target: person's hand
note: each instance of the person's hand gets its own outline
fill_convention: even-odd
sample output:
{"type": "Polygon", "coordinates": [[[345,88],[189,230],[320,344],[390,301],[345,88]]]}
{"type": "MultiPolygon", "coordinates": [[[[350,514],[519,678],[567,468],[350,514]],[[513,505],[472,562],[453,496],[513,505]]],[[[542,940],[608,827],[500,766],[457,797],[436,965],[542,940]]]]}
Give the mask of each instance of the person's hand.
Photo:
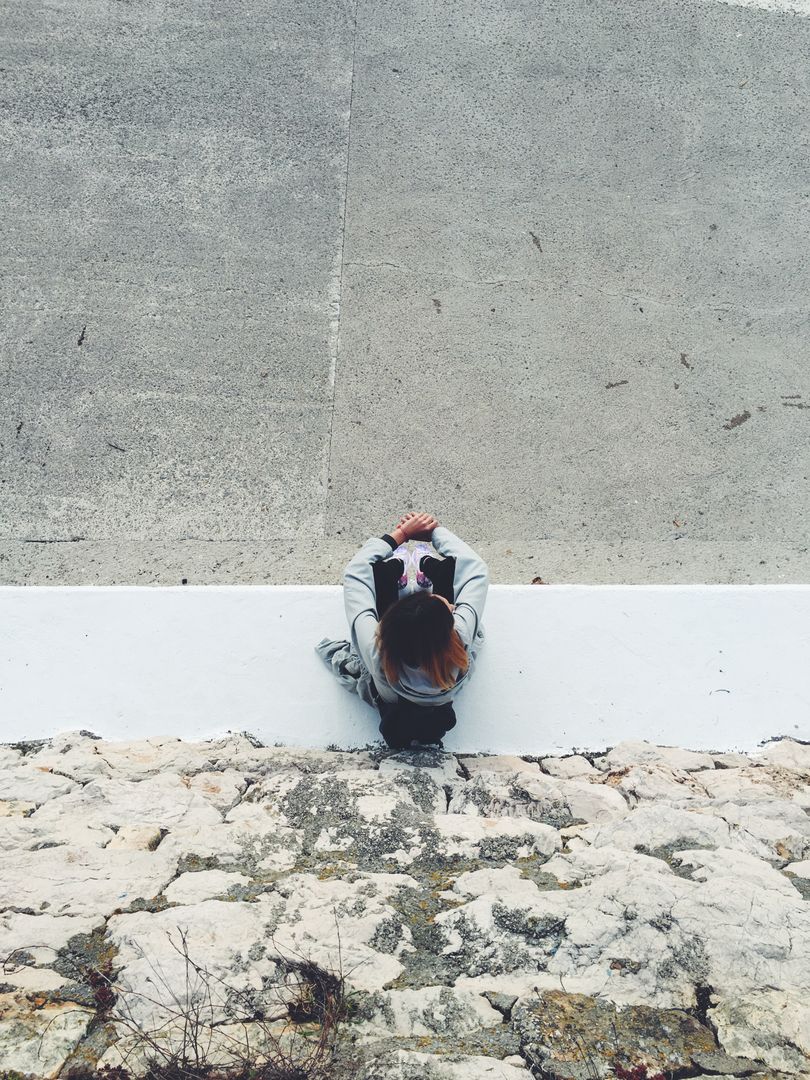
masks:
{"type": "Polygon", "coordinates": [[[427,513],[410,511],[403,515],[398,526],[408,540],[412,539],[429,541],[433,531],[438,525],[437,519],[432,515],[427,513]]]}

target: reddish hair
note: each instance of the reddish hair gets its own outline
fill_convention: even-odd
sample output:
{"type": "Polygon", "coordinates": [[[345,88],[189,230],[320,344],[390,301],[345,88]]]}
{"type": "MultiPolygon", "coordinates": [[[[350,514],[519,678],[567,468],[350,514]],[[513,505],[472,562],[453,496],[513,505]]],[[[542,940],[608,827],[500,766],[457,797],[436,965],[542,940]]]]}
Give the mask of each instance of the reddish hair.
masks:
{"type": "Polygon", "coordinates": [[[387,680],[392,686],[398,681],[402,664],[421,668],[431,683],[443,690],[450,689],[458,681],[453,669],[462,673],[467,671],[469,663],[468,654],[456,630],[451,610],[431,593],[420,592],[409,595],[397,601],[388,608],[380,621],[377,633],[377,641],[383,670],[387,680]]]}

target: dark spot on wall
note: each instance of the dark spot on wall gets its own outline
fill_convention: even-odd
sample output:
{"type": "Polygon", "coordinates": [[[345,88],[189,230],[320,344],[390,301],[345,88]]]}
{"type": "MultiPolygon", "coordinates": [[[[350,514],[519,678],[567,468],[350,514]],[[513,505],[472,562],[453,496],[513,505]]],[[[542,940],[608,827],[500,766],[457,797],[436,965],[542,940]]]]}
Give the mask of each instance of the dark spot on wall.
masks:
{"type": "Polygon", "coordinates": [[[629,384],[629,380],[625,379],[626,380],[622,380],[614,382],[608,382],[605,386],[606,389],[609,389],[629,384]]]}
{"type": "Polygon", "coordinates": [[[530,230],[529,234],[535,247],[541,252],[543,251],[539,238],[530,230]]]}
{"type": "Polygon", "coordinates": [[[87,326],[86,323],[82,329],[77,343],[80,347],[82,345],[85,339],[85,334],[87,326]]]}
{"type": "Polygon", "coordinates": [[[434,308],[437,313],[442,313],[442,305],[440,300],[434,297],[432,301],[433,302],[434,308]]]}
{"type": "Polygon", "coordinates": [[[730,430],[740,425],[750,419],[751,414],[747,409],[741,413],[731,418],[727,423],[723,425],[724,429],[730,430]]]}
{"type": "Polygon", "coordinates": [[[680,363],[684,366],[689,370],[693,370],[693,365],[688,362],[687,358],[687,354],[681,351],[680,358],[680,363]]]}

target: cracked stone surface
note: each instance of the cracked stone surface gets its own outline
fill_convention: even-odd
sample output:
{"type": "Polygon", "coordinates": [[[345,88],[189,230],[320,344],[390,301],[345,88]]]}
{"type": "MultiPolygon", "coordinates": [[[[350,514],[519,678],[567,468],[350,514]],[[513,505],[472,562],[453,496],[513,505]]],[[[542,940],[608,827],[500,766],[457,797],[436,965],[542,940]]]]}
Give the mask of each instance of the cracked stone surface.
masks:
{"type": "Polygon", "coordinates": [[[255,1047],[267,1029],[293,1038],[303,980],[342,974],[351,1008],[341,1027],[334,1075],[342,1080],[518,1080],[532,1076],[579,1080],[612,1075],[613,1066],[643,1064],[692,1076],[810,1077],[810,746],[782,739],[748,755],[710,754],[629,741],[595,755],[532,759],[378,749],[352,753],[259,746],[246,734],[195,744],[167,736],[110,744],[86,732],[66,732],[46,742],[0,747],[0,793],[11,793],[0,819],[0,1054],[3,1067],[38,1080],[125,1062],[136,1073],[146,1065],[139,1030],[160,1030],[167,1046],[181,1031],[177,1002],[192,1006],[207,985],[213,1060],[226,1064],[235,1040],[248,1032],[255,1047]],[[112,1002],[99,997],[95,971],[113,991],[112,1002]]]}

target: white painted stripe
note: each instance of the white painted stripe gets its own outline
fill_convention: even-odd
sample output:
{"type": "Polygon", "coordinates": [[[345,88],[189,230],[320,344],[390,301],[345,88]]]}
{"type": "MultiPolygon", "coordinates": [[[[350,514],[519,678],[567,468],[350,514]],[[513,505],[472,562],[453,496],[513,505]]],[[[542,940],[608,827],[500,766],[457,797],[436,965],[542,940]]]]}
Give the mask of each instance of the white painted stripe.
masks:
{"type": "MultiPolygon", "coordinates": [[[[754,749],[760,741],[780,734],[810,740],[810,586],[571,586],[492,586],[484,618],[487,640],[470,683],[455,703],[459,726],[444,741],[449,750],[536,753],[602,748],[631,737],[701,749],[754,749]]],[[[46,737],[66,729],[87,728],[106,738],[119,739],[169,733],[193,740],[229,731],[249,730],[267,743],[351,747],[378,740],[376,712],[339,685],[313,649],[321,637],[345,637],[341,587],[10,587],[0,588],[0,741],[46,737]]]]}

